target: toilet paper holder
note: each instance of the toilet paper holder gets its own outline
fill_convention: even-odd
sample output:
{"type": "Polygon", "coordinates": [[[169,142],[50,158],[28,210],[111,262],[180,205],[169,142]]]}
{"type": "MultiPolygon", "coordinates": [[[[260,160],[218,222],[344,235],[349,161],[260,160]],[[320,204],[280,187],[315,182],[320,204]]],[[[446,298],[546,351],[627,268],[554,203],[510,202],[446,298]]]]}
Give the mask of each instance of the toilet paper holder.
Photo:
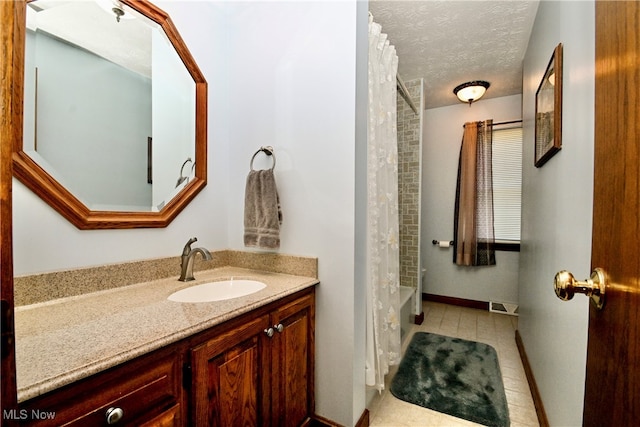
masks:
{"type": "Polygon", "coordinates": [[[446,247],[453,246],[454,242],[453,240],[447,241],[442,241],[433,239],[432,242],[433,245],[438,245],[441,247],[446,247]]]}

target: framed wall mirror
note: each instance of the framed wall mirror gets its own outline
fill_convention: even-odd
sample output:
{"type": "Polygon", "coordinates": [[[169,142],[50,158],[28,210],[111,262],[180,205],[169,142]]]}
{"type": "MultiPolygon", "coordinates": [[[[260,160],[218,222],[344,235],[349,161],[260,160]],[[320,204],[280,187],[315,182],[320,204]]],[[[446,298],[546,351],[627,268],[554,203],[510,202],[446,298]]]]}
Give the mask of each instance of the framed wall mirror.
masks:
{"type": "Polygon", "coordinates": [[[22,138],[17,138],[13,151],[13,173],[16,178],[77,227],[83,229],[166,227],[206,184],[207,148],[207,83],[169,16],[147,0],[98,0],[81,2],[68,0],[35,0],[25,2],[26,14],[24,37],[24,77],[16,87],[22,88],[24,125],[22,138]]]}

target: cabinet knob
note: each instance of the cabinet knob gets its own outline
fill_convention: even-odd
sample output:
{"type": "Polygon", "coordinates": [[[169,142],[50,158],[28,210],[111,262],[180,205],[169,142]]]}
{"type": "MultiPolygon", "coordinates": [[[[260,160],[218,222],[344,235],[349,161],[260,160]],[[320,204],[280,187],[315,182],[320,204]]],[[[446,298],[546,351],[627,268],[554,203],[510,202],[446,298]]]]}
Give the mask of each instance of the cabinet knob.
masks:
{"type": "Polygon", "coordinates": [[[105,412],[106,421],[108,425],[112,425],[117,423],[123,418],[124,412],[121,408],[117,407],[116,408],[112,407],[111,407],[105,412]]]}
{"type": "Polygon", "coordinates": [[[275,333],[274,328],[270,327],[269,328],[264,330],[265,334],[269,337],[273,337],[274,333],[275,333]]]}
{"type": "Polygon", "coordinates": [[[278,332],[280,333],[283,332],[284,328],[283,324],[282,323],[278,323],[280,324],[274,325],[274,329],[278,332]]]}

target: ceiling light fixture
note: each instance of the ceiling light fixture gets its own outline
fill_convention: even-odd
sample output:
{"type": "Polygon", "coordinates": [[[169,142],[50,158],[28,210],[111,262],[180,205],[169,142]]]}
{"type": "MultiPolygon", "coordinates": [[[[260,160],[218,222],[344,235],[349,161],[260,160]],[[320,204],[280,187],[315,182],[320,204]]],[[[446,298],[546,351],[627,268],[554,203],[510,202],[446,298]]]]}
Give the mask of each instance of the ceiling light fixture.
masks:
{"type": "Polygon", "coordinates": [[[484,81],[481,80],[477,81],[472,81],[461,84],[454,88],[453,93],[458,97],[461,102],[468,102],[470,106],[474,102],[481,98],[489,87],[491,83],[484,81]]]}
{"type": "Polygon", "coordinates": [[[110,15],[115,17],[118,23],[124,20],[134,19],[134,16],[128,11],[132,8],[125,8],[125,7],[120,0],[95,0],[98,5],[110,15]]]}
{"type": "Polygon", "coordinates": [[[112,11],[116,17],[116,20],[119,24],[121,16],[125,15],[125,13],[121,6],[117,4],[115,4],[113,8],[112,6],[112,11]]]}

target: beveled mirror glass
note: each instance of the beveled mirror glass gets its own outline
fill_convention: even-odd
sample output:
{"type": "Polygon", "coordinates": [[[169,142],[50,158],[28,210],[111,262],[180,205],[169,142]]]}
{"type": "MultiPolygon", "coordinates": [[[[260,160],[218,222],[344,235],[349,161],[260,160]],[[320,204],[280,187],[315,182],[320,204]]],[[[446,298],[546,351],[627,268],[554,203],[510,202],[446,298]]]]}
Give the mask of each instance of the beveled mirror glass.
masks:
{"type": "Polygon", "coordinates": [[[24,107],[24,126],[22,144],[14,149],[14,176],[80,229],[158,227],[165,227],[206,184],[206,115],[207,89],[206,82],[168,15],[146,0],[36,0],[27,4],[25,40],[24,107]]]}

